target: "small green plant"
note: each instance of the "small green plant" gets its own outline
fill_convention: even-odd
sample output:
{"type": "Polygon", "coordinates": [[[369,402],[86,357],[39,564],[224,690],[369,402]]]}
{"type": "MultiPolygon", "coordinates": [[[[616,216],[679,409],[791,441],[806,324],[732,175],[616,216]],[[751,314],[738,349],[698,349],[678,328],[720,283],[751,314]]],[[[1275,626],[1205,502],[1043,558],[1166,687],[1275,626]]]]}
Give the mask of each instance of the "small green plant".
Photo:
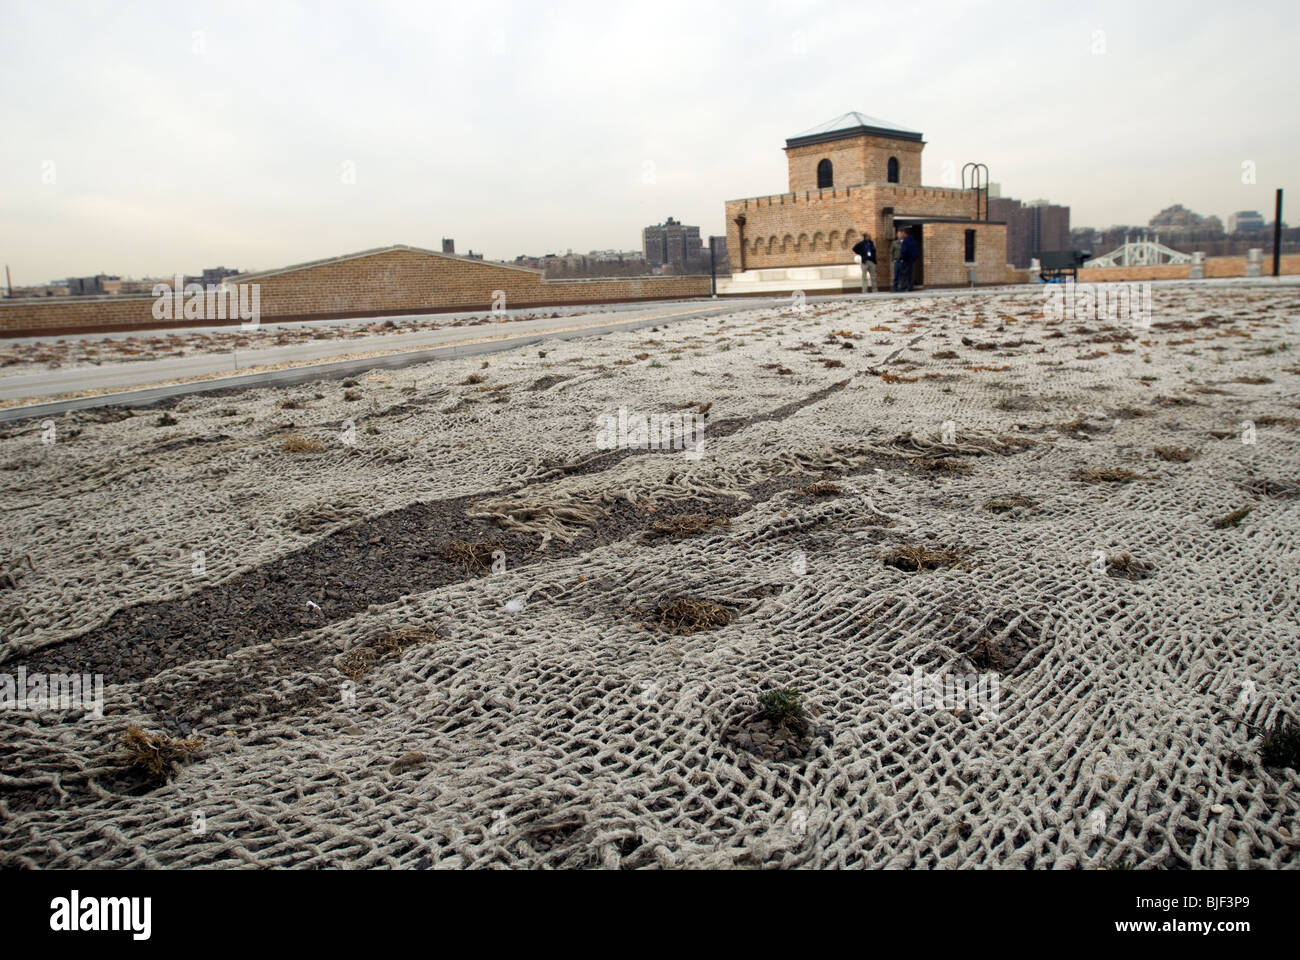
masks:
{"type": "Polygon", "coordinates": [[[765,691],[759,695],[758,702],[762,717],[775,727],[782,727],[807,721],[807,713],[802,702],[802,696],[798,691],[788,688],[765,691]]]}
{"type": "Polygon", "coordinates": [[[662,368],[663,364],[657,360],[653,360],[649,365],[649,367],[654,368],[662,368]]]}

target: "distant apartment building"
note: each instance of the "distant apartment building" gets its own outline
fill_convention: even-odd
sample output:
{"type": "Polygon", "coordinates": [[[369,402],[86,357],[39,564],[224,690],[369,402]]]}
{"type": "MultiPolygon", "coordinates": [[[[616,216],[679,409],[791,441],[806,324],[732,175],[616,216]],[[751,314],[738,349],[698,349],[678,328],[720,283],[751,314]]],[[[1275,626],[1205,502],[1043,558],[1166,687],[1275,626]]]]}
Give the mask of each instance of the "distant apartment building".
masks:
{"type": "Polygon", "coordinates": [[[1204,217],[1178,203],[1164,209],[1150,219],[1148,227],[1167,237],[1181,237],[1192,239],[1220,236],[1223,232],[1223,222],[1215,216],[1204,217]]]}
{"type": "Polygon", "coordinates": [[[998,196],[990,191],[989,202],[989,219],[996,221],[1005,221],[1007,225],[1007,263],[1020,268],[1028,268],[1034,253],[1041,251],[1053,251],[1070,249],[1070,208],[1039,199],[1026,203],[1016,199],[998,196]]]}
{"type": "Polygon", "coordinates": [[[600,263],[645,263],[645,258],[643,250],[625,250],[609,249],[607,250],[592,250],[587,256],[591,262],[600,263]]]}
{"type": "Polygon", "coordinates": [[[121,292],[121,278],[116,276],[98,275],[92,277],[70,278],[65,282],[70,295],[76,296],[105,295],[115,295],[121,292]]]}
{"type": "Polygon", "coordinates": [[[1266,222],[1263,216],[1256,211],[1239,211],[1229,215],[1227,223],[1227,230],[1229,234],[1261,232],[1266,229],[1266,222]]]}
{"type": "Polygon", "coordinates": [[[29,286],[15,286],[8,293],[8,297],[17,298],[68,296],[70,292],[66,283],[59,283],[55,283],[29,286]]]}
{"type": "Polygon", "coordinates": [[[197,281],[205,286],[210,285],[220,285],[226,277],[239,274],[240,270],[222,267],[215,268],[205,268],[197,281]]]}
{"type": "Polygon", "coordinates": [[[514,265],[543,270],[548,277],[572,279],[644,275],[647,270],[642,250],[624,251],[613,249],[591,251],[586,254],[577,254],[570,250],[563,254],[549,253],[543,256],[519,255],[513,261],[514,265]]]}
{"type": "Polygon", "coordinates": [[[702,262],[702,244],[698,226],[685,225],[668,216],[665,223],[649,226],[643,229],[643,245],[644,257],[647,268],[655,272],[692,272],[700,269],[702,262]]]}

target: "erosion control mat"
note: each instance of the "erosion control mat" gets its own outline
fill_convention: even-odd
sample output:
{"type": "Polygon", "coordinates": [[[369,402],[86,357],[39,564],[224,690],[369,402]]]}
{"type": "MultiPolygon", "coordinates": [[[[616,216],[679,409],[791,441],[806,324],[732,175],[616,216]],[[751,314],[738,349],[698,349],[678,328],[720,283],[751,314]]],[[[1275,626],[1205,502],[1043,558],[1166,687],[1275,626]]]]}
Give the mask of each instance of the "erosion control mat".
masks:
{"type": "Polygon", "coordinates": [[[1265,736],[1300,715],[1296,476],[1300,475],[1294,295],[1187,286],[1156,291],[1154,329],[1132,335],[1110,323],[1043,320],[1040,296],[841,303],[722,316],[476,361],[436,364],[358,382],[200,398],[128,417],[66,416],[47,445],[40,424],[17,424],[2,438],[0,593],[0,674],[103,673],[102,717],[94,709],[0,710],[0,865],[10,867],[825,867],[1182,868],[1295,866],[1300,848],[1300,793],[1294,735],[1265,736]],[[623,408],[651,414],[707,410],[704,452],[596,449],[596,419],[623,408]],[[285,452],[286,436],[320,440],[321,450],[285,452]]]}

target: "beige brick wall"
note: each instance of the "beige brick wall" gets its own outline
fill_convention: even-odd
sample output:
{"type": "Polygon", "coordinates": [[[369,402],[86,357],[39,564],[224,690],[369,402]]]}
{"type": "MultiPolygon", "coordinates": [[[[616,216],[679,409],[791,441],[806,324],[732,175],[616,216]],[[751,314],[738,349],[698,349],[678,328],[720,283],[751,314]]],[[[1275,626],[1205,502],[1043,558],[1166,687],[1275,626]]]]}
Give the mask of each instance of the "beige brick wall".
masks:
{"type": "Polygon", "coordinates": [[[921,156],[924,145],[922,141],[908,141],[866,136],[786,149],[789,175],[789,190],[794,193],[817,189],[817,166],[821,159],[828,158],[833,162],[834,186],[838,188],[888,182],[888,158],[895,157],[899,162],[899,185],[921,185],[921,156]]]}
{"type": "MultiPolygon", "coordinates": [[[[728,245],[733,270],[740,272],[740,231],[735,218],[744,216],[744,270],[853,263],[852,247],[865,231],[876,243],[883,276],[889,272],[888,246],[894,235],[894,220],[882,211],[892,207],[896,215],[974,217],[975,192],[944,188],[872,184],[730,201],[726,205],[728,245]]],[[[977,256],[982,282],[1006,282],[1006,226],[981,222],[972,224],[979,232],[977,256]]],[[[935,276],[944,277],[943,283],[966,283],[965,272],[937,262],[935,276]]],[[[937,224],[926,224],[926,237],[937,224]]]]}
{"type": "MultiPolygon", "coordinates": [[[[229,278],[228,283],[259,283],[261,321],[490,309],[497,291],[503,291],[506,308],[518,308],[706,296],[711,290],[708,276],[681,276],[549,281],[534,271],[410,249],[395,249],[274,272],[229,278]]],[[[153,296],[100,298],[54,298],[0,302],[0,335],[13,336],[36,333],[70,333],[91,330],[160,328],[195,325],[196,321],[157,321],[152,317],[153,296]]]]}
{"type": "Polygon", "coordinates": [[[1004,283],[1011,279],[1005,259],[1006,228],[1003,224],[981,223],[932,223],[923,225],[923,282],[926,287],[968,285],[968,265],[965,260],[965,233],[967,229],[975,229],[975,256],[976,280],[977,284],[1004,283]]]}
{"type": "MultiPolygon", "coordinates": [[[[1078,282],[1132,281],[1189,278],[1190,265],[1154,265],[1153,266],[1097,267],[1078,270],[1078,282]]],[[[1204,274],[1206,278],[1219,278],[1242,277],[1246,275],[1246,256],[1235,256],[1211,257],[1206,259],[1204,274]]],[[[1300,253],[1281,256],[1279,267],[1281,275],[1300,274],[1300,253]]],[[[1262,274],[1269,277],[1272,272],[1271,252],[1265,251],[1262,263],[1262,274]]]]}

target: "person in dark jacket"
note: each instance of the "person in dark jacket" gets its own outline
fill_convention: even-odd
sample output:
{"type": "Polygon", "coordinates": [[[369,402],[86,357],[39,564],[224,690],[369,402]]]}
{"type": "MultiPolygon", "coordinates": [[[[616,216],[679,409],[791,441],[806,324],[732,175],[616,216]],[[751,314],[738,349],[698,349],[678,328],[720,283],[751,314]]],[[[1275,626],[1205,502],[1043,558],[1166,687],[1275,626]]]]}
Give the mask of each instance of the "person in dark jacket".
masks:
{"type": "Polygon", "coordinates": [[[865,295],[868,291],[868,281],[872,292],[878,292],[877,281],[877,270],[876,249],[870,235],[864,233],[863,238],[851,249],[861,259],[862,271],[862,291],[865,295]]]}
{"type": "Polygon", "coordinates": [[[902,238],[902,245],[900,253],[903,269],[903,277],[904,285],[902,289],[908,291],[914,290],[914,269],[915,263],[919,257],[919,245],[913,235],[909,233],[905,233],[902,238]]]}

